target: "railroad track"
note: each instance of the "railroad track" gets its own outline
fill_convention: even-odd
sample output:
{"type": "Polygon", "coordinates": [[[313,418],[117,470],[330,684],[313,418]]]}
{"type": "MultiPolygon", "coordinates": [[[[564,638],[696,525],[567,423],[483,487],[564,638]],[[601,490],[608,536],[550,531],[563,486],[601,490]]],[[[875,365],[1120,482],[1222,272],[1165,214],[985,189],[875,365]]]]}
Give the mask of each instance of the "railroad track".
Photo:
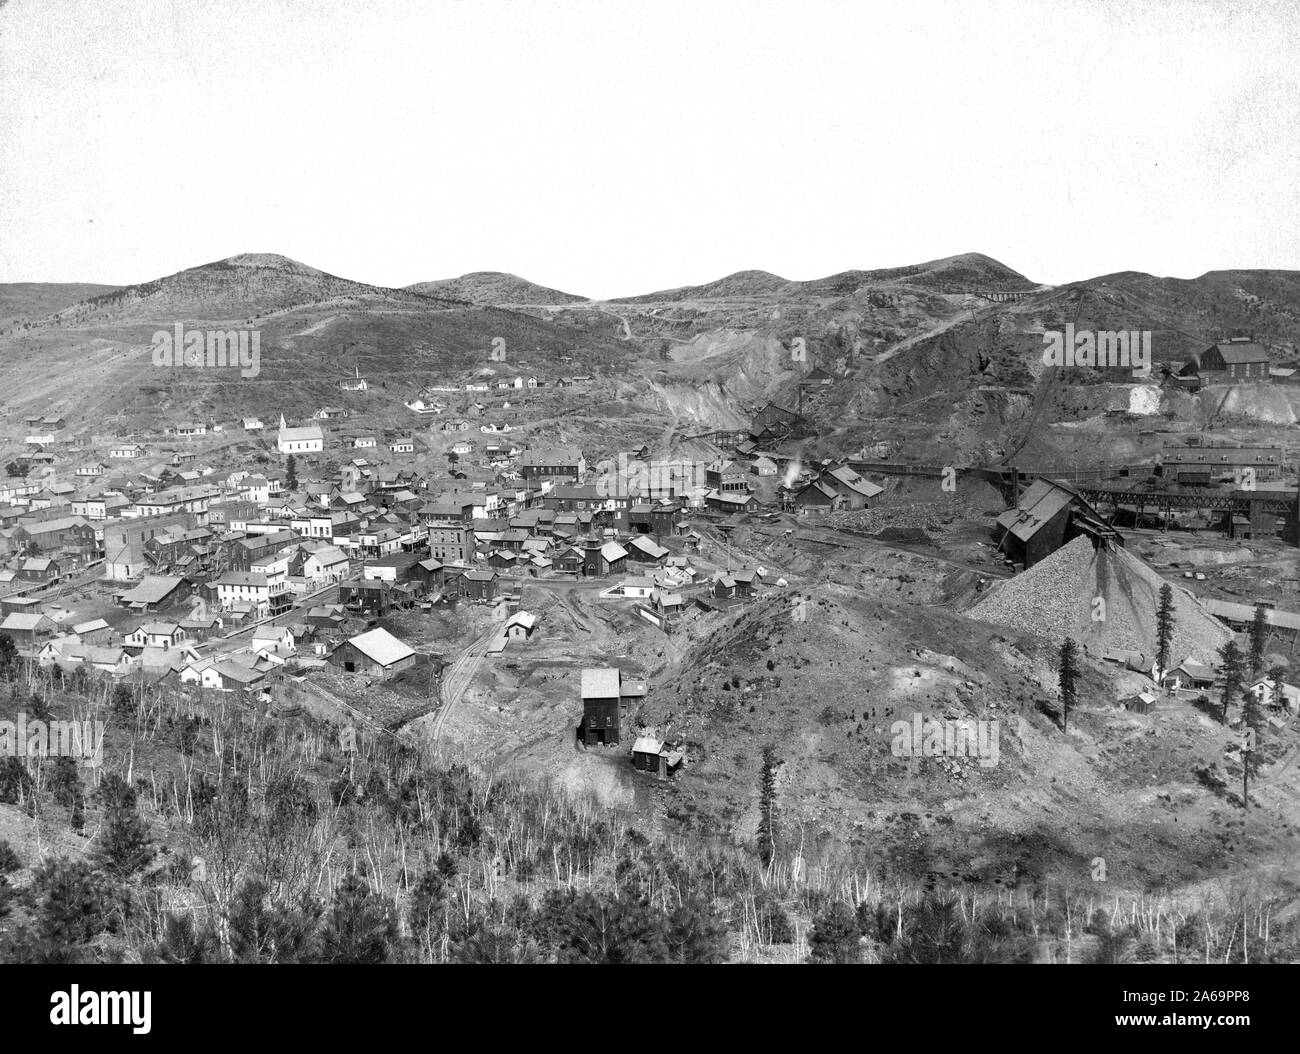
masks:
{"type": "Polygon", "coordinates": [[[476,675],[486,656],[489,644],[502,628],[495,624],[473,641],[455,661],[441,680],[439,691],[441,702],[431,730],[431,739],[437,741],[448,718],[476,675]]]}

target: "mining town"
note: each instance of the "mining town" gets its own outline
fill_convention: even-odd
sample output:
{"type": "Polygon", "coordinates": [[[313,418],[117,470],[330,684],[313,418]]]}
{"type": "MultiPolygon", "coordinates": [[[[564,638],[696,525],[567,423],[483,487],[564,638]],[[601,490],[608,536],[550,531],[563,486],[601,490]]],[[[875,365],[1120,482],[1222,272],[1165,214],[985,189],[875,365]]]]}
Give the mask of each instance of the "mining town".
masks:
{"type": "MultiPolygon", "coordinates": [[[[1300,246],[1300,200],[1279,154],[1233,154],[1262,102],[1182,82],[1163,86],[1181,138],[1210,134],[1182,108],[1184,91],[1214,109],[1218,155],[1131,156],[1089,196],[1061,160],[1013,177],[948,101],[956,91],[1069,152],[1057,113],[1039,110],[1024,54],[955,6],[944,28],[894,9],[907,31],[842,14],[864,56],[965,69],[968,36],[1013,74],[1014,99],[986,83],[871,91],[867,125],[861,72],[791,64],[788,90],[728,53],[688,99],[674,63],[643,60],[627,40],[659,32],[636,19],[562,44],[591,80],[560,78],[554,26],[539,51],[472,12],[396,16],[387,6],[356,21],[239,10],[259,59],[230,58],[250,79],[277,53],[289,83],[267,87],[286,117],[230,87],[215,101],[169,65],[142,87],[147,48],[124,37],[85,65],[102,132],[71,101],[38,105],[54,55],[82,53],[17,0],[0,6],[0,136],[36,156],[29,176],[1,161],[0,371],[0,962],[1254,963],[1300,961],[1300,266],[1273,245],[1300,246]],[[250,172],[159,174],[146,163],[184,141],[239,134],[250,172]],[[30,138],[67,119],[78,141],[136,143],[131,161],[30,138]],[[352,50],[384,87],[337,85],[334,55],[352,50]],[[62,749],[65,728],[94,729],[86,749],[62,749]],[[752,95],[785,116],[747,124],[752,95]],[[1242,201],[1277,210],[1257,232],[1242,201]]],[[[1298,26],[1279,9],[1234,41],[1134,14],[1184,43],[1182,70],[1222,43],[1224,63],[1294,65],[1266,47],[1298,26]]],[[[756,9],[719,18],[768,56],[792,35],[756,9]]],[[[824,52],[842,32],[823,10],[807,15],[824,52]]],[[[208,40],[177,13],[178,40],[208,40]]]]}

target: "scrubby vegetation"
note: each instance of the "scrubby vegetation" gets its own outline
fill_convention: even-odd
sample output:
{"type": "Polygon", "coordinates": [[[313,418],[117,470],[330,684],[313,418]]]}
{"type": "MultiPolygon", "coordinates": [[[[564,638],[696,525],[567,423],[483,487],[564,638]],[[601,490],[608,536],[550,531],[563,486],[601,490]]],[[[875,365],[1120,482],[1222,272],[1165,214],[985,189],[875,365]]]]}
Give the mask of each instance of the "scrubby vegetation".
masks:
{"type": "Polygon", "coordinates": [[[815,962],[1250,961],[1293,959],[1300,949],[1296,925],[1277,922],[1269,895],[1237,892],[1197,911],[1164,898],[1099,898],[1094,891],[929,890],[905,873],[861,875],[806,865],[782,834],[772,754],[761,789],[767,818],[762,844],[736,845],[727,835],[662,838],[642,832],[631,814],[602,809],[551,788],[470,770],[465,764],[423,756],[390,735],[357,735],[353,751],[335,728],[308,718],[267,715],[231,700],[52,676],[11,665],[0,687],[0,720],[39,713],[50,719],[103,721],[108,731],[101,764],[86,766],[47,756],[0,760],[0,960],[12,962],[696,962],[802,960],[815,962]]]}

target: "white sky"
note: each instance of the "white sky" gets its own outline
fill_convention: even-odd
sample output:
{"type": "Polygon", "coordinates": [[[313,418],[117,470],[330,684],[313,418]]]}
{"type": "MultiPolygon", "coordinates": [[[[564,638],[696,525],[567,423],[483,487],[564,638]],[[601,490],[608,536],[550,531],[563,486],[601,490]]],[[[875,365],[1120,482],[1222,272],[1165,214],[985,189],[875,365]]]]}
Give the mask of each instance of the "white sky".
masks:
{"type": "Polygon", "coordinates": [[[468,0],[12,0],[0,9],[0,281],[138,282],[243,252],[276,252],[356,280],[396,286],[478,270],[506,270],[572,292],[603,298],[704,281],[750,267],[808,279],[850,268],[892,267],[967,251],[985,252],[1037,280],[1056,283],[1126,269],[1190,278],[1217,267],[1300,267],[1300,3],[1027,0],[1023,2],[637,0],[468,0]]]}

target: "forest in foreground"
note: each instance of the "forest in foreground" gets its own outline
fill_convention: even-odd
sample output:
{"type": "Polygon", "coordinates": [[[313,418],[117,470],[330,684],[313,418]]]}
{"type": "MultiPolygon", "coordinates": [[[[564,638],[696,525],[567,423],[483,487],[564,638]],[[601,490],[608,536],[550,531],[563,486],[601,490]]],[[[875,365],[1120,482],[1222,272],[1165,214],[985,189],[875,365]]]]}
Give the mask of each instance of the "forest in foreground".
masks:
{"type": "Polygon", "coordinates": [[[266,713],[223,693],[124,684],[32,666],[6,649],[0,657],[0,721],[103,723],[103,748],[93,761],[20,752],[0,757],[0,962],[333,963],[562,962],[1286,962],[1300,958],[1300,927],[1268,890],[1227,888],[1198,900],[1138,893],[1098,898],[1093,891],[940,889],[916,876],[882,869],[836,870],[794,857],[784,837],[770,750],[756,794],[761,811],[759,844],[744,844],[727,832],[657,835],[634,813],[608,809],[550,787],[422,754],[388,734],[353,733],[303,715],[266,713]]]}

